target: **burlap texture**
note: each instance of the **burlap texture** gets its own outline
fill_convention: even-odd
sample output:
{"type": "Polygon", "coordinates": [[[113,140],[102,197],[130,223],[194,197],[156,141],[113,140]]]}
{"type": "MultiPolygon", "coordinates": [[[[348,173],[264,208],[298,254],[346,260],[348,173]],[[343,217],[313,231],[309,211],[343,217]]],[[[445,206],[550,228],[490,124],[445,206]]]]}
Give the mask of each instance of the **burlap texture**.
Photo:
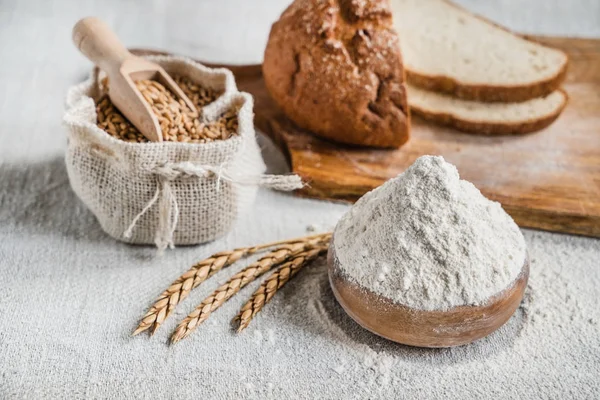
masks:
{"type": "Polygon", "coordinates": [[[203,118],[209,122],[231,107],[238,106],[239,133],[229,139],[200,144],[167,142],[153,143],[129,143],[114,138],[96,126],[97,117],[93,97],[98,95],[99,87],[97,73],[90,79],[70,89],[67,96],[67,108],[64,120],[68,129],[68,143],[66,162],[70,183],[76,194],[96,216],[104,231],[116,239],[135,244],[155,244],[161,249],[178,244],[195,244],[212,240],[228,232],[237,218],[253,203],[258,185],[264,185],[289,190],[301,186],[297,176],[282,177],[264,176],[265,167],[255,137],[253,122],[253,101],[250,95],[237,91],[233,75],[226,69],[210,69],[192,61],[177,57],[155,56],[149,58],[161,64],[168,73],[188,76],[201,85],[224,92],[221,96],[202,110],[203,118]]]}

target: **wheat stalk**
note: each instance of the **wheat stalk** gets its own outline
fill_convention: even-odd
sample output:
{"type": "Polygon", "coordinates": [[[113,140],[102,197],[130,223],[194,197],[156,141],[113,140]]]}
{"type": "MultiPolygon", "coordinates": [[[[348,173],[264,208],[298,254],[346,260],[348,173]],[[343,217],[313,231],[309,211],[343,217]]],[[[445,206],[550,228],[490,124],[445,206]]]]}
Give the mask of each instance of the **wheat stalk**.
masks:
{"type": "Polygon", "coordinates": [[[265,280],[262,284],[253,294],[234,319],[234,322],[239,321],[238,333],[245,329],[249,324],[253,317],[270,301],[277,291],[281,288],[305,266],[322,254],[328,250],[328,245],[317,247],[302,254],[283,264],[265,280]]]}
{"type": "Polygon", "coordinates": [[[214,254],[208,258],[197,263],[177,279],[161,294],[143,317],[132,335],[134,336],[149,329],[152,335],[172,312],[178,304],[184,300],[189,294],[191,290],[195,288],[207,279],[223,268],[229,266],[242,258],[268,248],[280,245],[318,238],[329,234],[318,234],[307,237],[274,242],[256,246],[240,248],[229,251],[225,251],[214,254]]]}
{"type": "Polygon", "coordinates": [[[226,301],[238,292],[249,283],[272,268],[290,259],[297,257],[305,257],[307,252],[318,246],[328,242],[331,236],[330,234],[325,234],[298,242],[284,244],[261,258],[233,276],[224,284],[217,289],[198,306],[179,324],[171,337],[171,342],[175,343],[188,336],[218,308],[226,301]]]}

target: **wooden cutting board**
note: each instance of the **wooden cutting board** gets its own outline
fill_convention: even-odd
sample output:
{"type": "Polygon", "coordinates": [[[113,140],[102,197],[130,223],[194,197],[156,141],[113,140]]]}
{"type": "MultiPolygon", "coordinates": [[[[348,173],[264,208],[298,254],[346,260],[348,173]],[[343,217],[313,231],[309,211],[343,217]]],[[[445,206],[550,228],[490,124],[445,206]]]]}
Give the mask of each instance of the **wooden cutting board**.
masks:
{"type": "Polygon", "coordinates": [[[255,100],[256,126],[272,138],[287,156],[292,170],[309,183],[297,194],[321,199],[354,201],[365,193],[405,170],[418,157],[426,154],[441,155],[456,166],[462,178],[473,182],[488,198],[499,201],[520,226],[569,233],[600,237],[600,40],[535,37],[533,39],[561,49],[569,54],[570,60],[568,76],[564,86],[569,96],[569,104],[556,122],[544,130],[523,136],[485,137],[467,134],[432,124],[417,117],[413,118],[412,137],[406,145],[396,150],[380,150],[348,147],[322,140],[294,126],[274,104],[265,88],[260,65],[240,66],[225,66],[235,73],[239,89],[253,94],[255,100]]]}

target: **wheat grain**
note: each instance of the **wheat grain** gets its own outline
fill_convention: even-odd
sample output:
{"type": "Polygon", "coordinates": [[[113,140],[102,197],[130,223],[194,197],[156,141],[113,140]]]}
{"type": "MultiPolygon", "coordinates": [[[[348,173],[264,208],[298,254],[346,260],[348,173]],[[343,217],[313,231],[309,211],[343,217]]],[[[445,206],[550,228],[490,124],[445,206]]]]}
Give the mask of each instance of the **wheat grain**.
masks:
{"type": "Polygon", "coordinates": [[[97,126],[111,135],[118,139],[129,142],[140,143],[149,141],[118,111],[107,96],[103,96],[98,102],[96,106],[97,118],[97,126]]]}
{"type": "Polygon", "coordinates": [[[330,234],[319,234],[303,238],[298,238],[264,244],[256,246],[240,248],[229,251],[225,251],[217,253],[195,264],[187,271],[174,281],[157,299],[147,312],[142,318],[132,335],[136,335],[149,329],[152,335],[173,311],[177,305],[185,299],[189,294],[191,290],[195,288],[218,271],[234,263],[244,257],[265,249],[279,245],[292,243],[324,237],[330,234]]]}
{"type": "Polygon", "coordinates": [[[209,296],[178,325],[171,338],[171,342],[175,343],[188,336],[218,308],[226,301],[238,292],[242,288],[272,268],[288,260],[297,256],[304,257],[306,252],[329,241],[331,236],[330,234],[326,234],[319,237],[288,244],[282,245],[250,265],[230,278],[226,283],[222,285],[209,296]]]}
{"type": "MultiPolygon", "coordinates": [[[[206,143],[214,140],[227,139],[236,134],[238,129],[237,110],[235,106],[213,121],[203,122],[196,113],[189,109],[182,100],[177,98],[171,91],[155,80],[139,80],[134,83],[158,119],[161,129],[163,140],[192,143],[206,143]]],[[[96,106],[97,118],[97,126],[118,139],[136,143],[145,143],[149,141],[115,108],[108,96],[102,96],[96,106]]],[[[186,77],[174,75],[173,79],[194,104],[198,110],[215,100],[221,94],[213,90],[201,87],[186,77]]],[[[105,91],[108,85],[106,80],[100,85],[105,91]]]]}
{"type": "Polygon", "coordinates": [[[206,105],[215,101],[215,100],[221,93],[209,88],[200,86],[190,79],[186,77],[178,75],[173,75],[173,79],[176,83],[188,97],[196,107],[198,109],[206,105]]]}
{"type": "Polygon", "coordinates": [[[233,320],[239,322],[238,333],[245,329],[257,313],[270,301],[277,291],[281,288],[306,265],[327,251],[328,245],[317,247],[302,254],[283,264],[265,280],[257,290],[253,294],[247,303],[243,306],[238,314],[233,320]]]}

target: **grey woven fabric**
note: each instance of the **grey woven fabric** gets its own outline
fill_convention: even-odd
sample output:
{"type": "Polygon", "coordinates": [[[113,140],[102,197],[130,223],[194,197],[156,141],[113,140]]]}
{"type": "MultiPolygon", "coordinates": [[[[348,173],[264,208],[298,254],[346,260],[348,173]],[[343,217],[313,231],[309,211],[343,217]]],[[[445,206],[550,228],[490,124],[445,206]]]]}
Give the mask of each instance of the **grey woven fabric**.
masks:
{"type": "Polygon", "coordinates": [[[306,200],[261,189],[252,215],[240,222],[227,238],[202,246],[180,247],[156,259],[153,247],[132,246],[115,241],[104,233],[93,216],[70,190],[62,158],[2,167],[0,171],[0,335],[0,398],[237,398],[407,398],[414,397],[477,398],[493,392],[498,397],[594,397],[599,394],[600,338],[600,312],[595,305],[600,281],[598,262],[600,240],[525,231],[532,261],[531,282],[525,303],[507,325],[490,337],[472,345],[448,350],[419,350],[390,343],[363,330],[347,317],[332,296],[322,260],[298,274],[262,311],[243,334],[235,335],[228,323],[257,285],[258,281],[230,300],[190,337],[171,347],[166,343],[176,324],[232,273],[245,266],[243,262],[221,272],[192,293],[152,338],[128,336],[153,299],[175,278],[197,260],[219,250],[305,234],[306,227],[314,224],[319,231],[332,227],[346,206],[306,200]]]}
{"type": "MultiPolygon", "coordinates": [[[[157,1],[0,1],[0,247],[0,398],[60,399],[65,398],[179,398],[220,399],[233,398],[340,399],[363,398],[600,398],[600,309],[597,305],[600,282],[600,240],[525,230],[531,258],[531,285],[524,305],[503,329],[479,343],[451,350],[424,351],[392,344],[363,330],[347,317],[332,297],[322,261],[299,273],[265,308],[243,335],[233,334],[228,323],[259,282],[232,298],[189,338],[170,348],[166,340],[178,322],[233,272],[243,267],[244,262],[220,273],[191,294],[154,337],[129,337],[139,318],[164,287],[197,260],[219,250],[303,235],[310,225],[318,231],[330,229],[348,206],[304,199],[260,189],[251,213],[223,239],[200,246],[180,247],[156,259],[153,247],[121,244],[104,233],[95,218],[70,190],[64,160],[66,141],[62,120],[66,89],[84,79],[91,65],[70,44],[70,29],[79,17],[98,14],[114,28],[127,45],[162,48],[208,60],[243,63],[260,61],[269,25],[289,0],[157,1]]],[[[468,1],[462,2],[515,29],[548,33],[600,35],[600,2],[595,0],[559,1],[468,1]]],[[[264,141],[266,162],[273,172],[281,172],[282,158],[264,141]]]]}

